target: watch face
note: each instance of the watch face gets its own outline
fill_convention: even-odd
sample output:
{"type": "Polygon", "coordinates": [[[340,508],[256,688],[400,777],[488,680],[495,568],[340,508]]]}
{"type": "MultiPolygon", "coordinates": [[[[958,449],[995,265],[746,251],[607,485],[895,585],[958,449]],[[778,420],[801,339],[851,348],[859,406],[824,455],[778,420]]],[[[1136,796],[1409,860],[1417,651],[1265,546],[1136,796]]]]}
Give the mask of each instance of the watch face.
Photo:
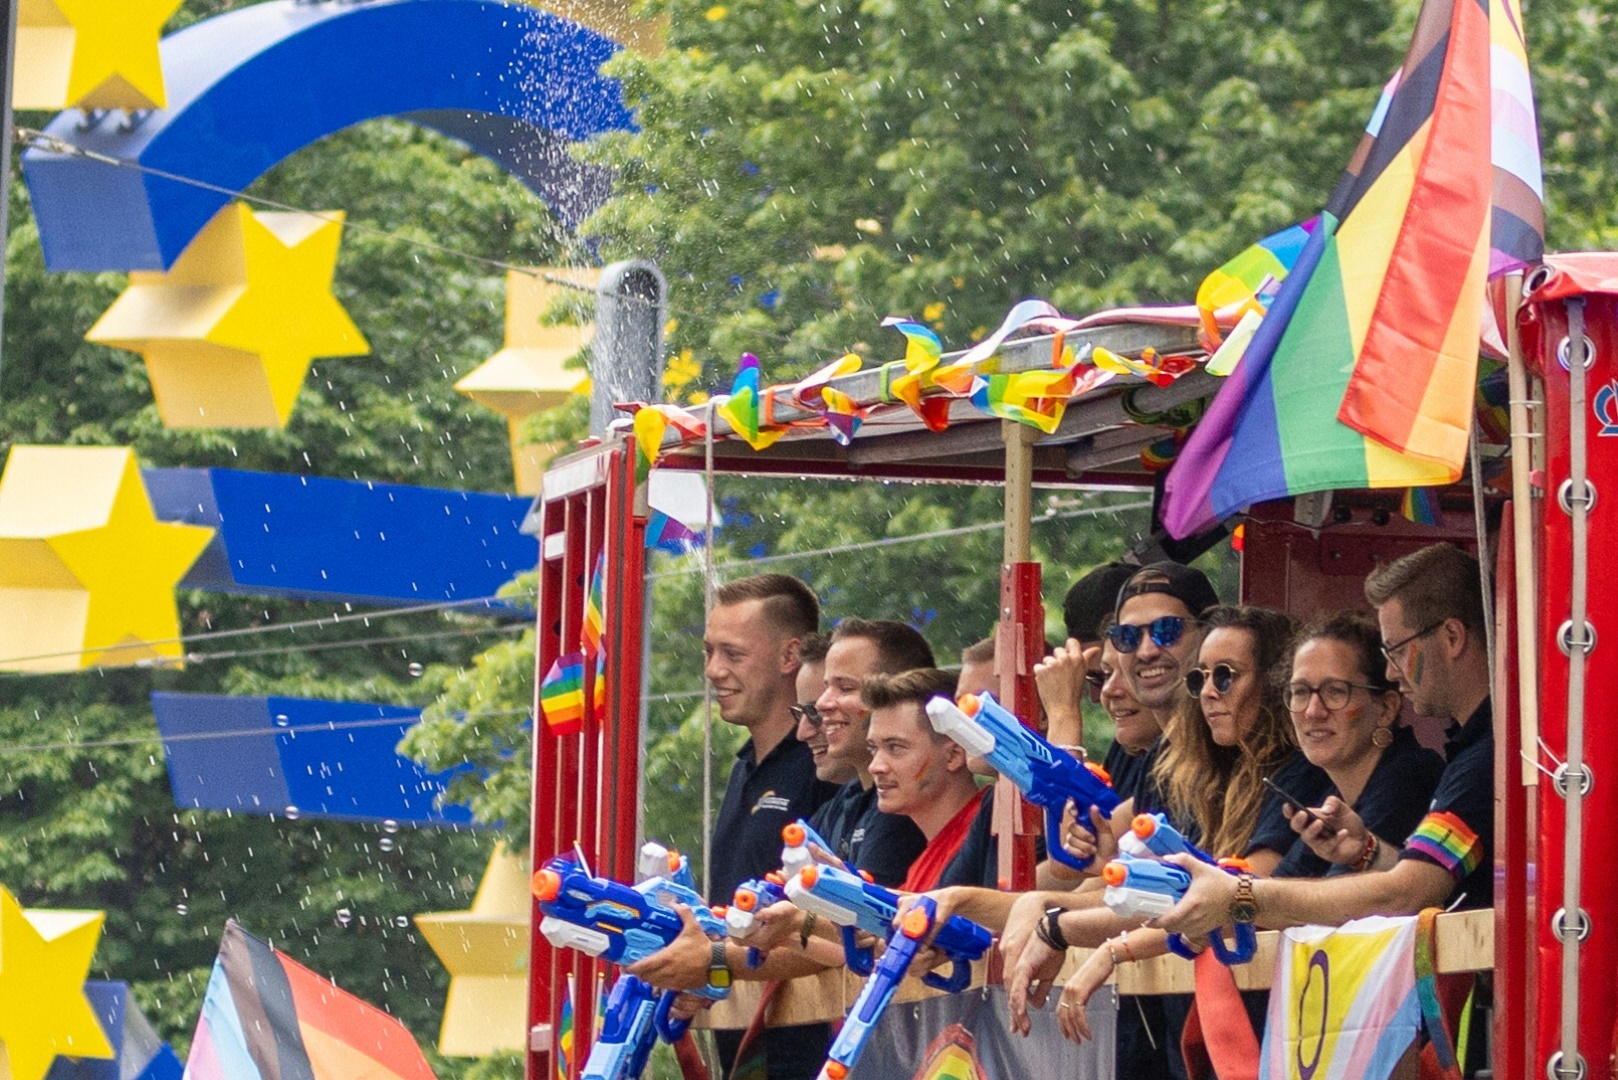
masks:
{"type": "Polygon", "coordinates": [[[1251,901],[1238,901],[1232,905],[1230,914],[1234,922],[1241,923],[1251,923],[1255,921],[1257,914],[1257,906],[1251,901]]]}

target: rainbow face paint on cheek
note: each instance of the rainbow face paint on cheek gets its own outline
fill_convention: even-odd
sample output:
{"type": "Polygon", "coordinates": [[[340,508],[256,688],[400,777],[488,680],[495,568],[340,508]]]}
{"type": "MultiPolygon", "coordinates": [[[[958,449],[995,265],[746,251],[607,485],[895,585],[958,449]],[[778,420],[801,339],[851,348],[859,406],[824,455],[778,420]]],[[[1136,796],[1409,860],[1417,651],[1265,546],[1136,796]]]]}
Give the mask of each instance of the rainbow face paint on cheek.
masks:
{"type": "Polygon", "coordinates": [[[1424,651],[1418,646],[1411,650],[1409,679],[1413,688],[1421,683],[1424,669],[1424,651]]]}

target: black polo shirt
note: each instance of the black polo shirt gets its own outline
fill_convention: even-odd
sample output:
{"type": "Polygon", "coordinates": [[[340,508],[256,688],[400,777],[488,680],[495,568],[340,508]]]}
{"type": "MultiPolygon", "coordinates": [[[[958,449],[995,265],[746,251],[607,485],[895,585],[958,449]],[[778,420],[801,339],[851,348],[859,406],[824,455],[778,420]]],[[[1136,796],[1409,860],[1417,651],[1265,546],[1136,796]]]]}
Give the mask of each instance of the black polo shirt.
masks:
{"type": "Polygon", "coordinates": [[[737,752],[712,836],[709,902],[728,905],[741,882],[781,868],[782,828],[800,818],[807,819],[837,793],[837,786],[817,780],[810,749],[790,734],[760,762],[755,760],[751,739],[737,752]]]}
{"type": "MultiPolygon", "coordinates": [[[[1296,750],[1268,774],[1272,782],[1309,806],[1320,806],[1331,787],[1331,781],[1325,772],[1311,763],[1301,751],[1296,750]]],[[[1286,800],[1267,787],[1249,842],[1242,855],[1249,856],[1260,849],[1268,849],[1285,856],[1299,840],[1282,808],[1286,800]]],[[[1217,858],[1229,853],[1209,852],[1217,858]]]]}
{"type": "MultiPolygon", "coordinates": [[[[1396,843],[1415,829],[1427,811],[1445,766],[1443,758],[1435,752],[1422,747],[1411,728],[1401,726],[1393,729],[1393,742],[1383,750],[1353,809],[1370,831],[1385,842],[1396,843]]],[[[1350,866],[1329,863],[1316,854],[1298,837],[1274,873],[1275,877],[1312,877],[1333,876],[1353,872],[1350,866]]],[[[1325,796],[1340,795],[1335,785],[1330,785],[1325,796]]]]}
{"type": "Polygon", "coordinates": [[[885,813],[878,809],[875,786],[867,791],[868,803],[854,824],[848,839],[850,851],[849,861],[858,869],[868,872],[875,882],[890,887],[896,887],[905,880],[913,863],[927,847],[926,836],[909,817],[885,813]]]}
{"type": "Polygon", "coordinates": [[[1134,797],[1149,773],[1159,742],[1154,742],[1153,746],[1142,752],[1132,754],[1115,741],[1109,748],[1103,762],[1103,766],[1109,775],[1113,789],[1120,799],[1126,801],[1134,797]]]}
{"type": "Polygon", "coordinates": [[[1406,842],[1400,858],[1425,861],[1444,869],[1455,881],[1461,909],[1487,908],[1493,905],[1494,757],[1491,701],[1486,698],[1464,724],[1452,724],[1446,732],[1445,754],[1447,761],[1428,812],[1406,842]]]}

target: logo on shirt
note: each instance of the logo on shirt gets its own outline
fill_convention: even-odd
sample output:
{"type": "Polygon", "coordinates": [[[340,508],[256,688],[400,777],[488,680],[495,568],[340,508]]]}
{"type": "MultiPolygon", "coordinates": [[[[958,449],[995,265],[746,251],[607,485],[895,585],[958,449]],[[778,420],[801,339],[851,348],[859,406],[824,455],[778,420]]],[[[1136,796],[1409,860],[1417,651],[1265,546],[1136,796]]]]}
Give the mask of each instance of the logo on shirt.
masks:
{"type": "Polygon", "coordinates": [[[772,790],[764,793],[749,813],[755,814],[762,810],[769,811],[789,812],[791,807],[790,799],[776,795],[772,790]]]}
{"type": "Polygon", "coordinates": [[[848,841],[850,847],[862,843],[865,837],[866,828],[862,826],[854,830],[848,841]]]}

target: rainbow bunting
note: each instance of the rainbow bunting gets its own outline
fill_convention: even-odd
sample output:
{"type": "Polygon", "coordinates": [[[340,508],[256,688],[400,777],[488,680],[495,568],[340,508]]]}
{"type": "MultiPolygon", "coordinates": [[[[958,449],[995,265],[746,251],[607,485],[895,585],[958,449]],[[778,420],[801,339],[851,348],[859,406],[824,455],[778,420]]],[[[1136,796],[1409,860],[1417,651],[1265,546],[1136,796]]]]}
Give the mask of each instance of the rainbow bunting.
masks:
{"type": "Polygon", "coordinates": [[[1204,329],[1213,344],[1221,341],[1220,326],[1234,326],[1250,312],[1264,313],[1273,301],[1276,292],[1295,264],[1317,219],[1311,219],[1267,236],[1250,246],[1207,276],[1197,291],[1196,304],[1204,329]]]}
{"type": "Polygon", "coordinates": [[[1061,419],[1075,382],[1073,369],[1034,371],[1011,374],[993,374],[976,378],[971,400],[975,407],[988,414],[1030,425],[1047,434],[1053,433],[1061,419]]]}
{"type": "Polygon", "coordinates": [[[942,353],[942,344],[937,335],[925,326],[902,317],[890,316],[882,321],[882,326],[894,328],[906,338],[907,345],[904,360],[882,365],[882,400],[905,403],[932,431],[946,430],[949,420],[949,397],[922,398],[923,390],[933,385],[930,374],[938,366],[942,353]]]}
{"type": "Polygon", "coordinates": [[[761,450],[771,445],[785,433],[786,428],[774,426],[763,420],[764,398],[760,383],[761,374],[759,360],[753,353],[743,353],[729,396],[718,407],[718,412],[730,422],[734,431],[755,450],[761,450]]]}
{"type": "Polygon", "coordinates": [[[828,385],[831,379],[858,371],[863,365],[863,359],[855,353],[847,353],[838,359],[811,374],[791,388],[791,398],[793,403],[806,410],[820,414],[827,424],[835,440],[845,447],[850,444],[866,414],[866,410],[857,407],[849,395],[828,385]]]}
{"type": "Polygon", "coordinates": [[[665,403],[652,404],[636,401],[618,407],[633,411],[633,428],[636,440],[636,484],[644,483],[661,455],[661,446],[668,428],[673,427],[683,444],[704,439],[707,433],[706,425],[698,418],[678,406],[665,403]]]}
{"type": "Polygon", "coordinates": [[[1401,502],[1401,516],[1415,524],[1430,526],[1441,526],[1444,522],[1439,495],[1439,489],[1428,487],[1415,487],[1406,489],[1401,502]]]}
{"type": "Polygon", "coordinates": [[[661,511],[653,510],[648,520],[646,531],[646,547],[664,551],[676,555],[683,555],[705,543],[703,535],[661,511]]]}
{"type": "Polygon", "coordinates": [[[547,729],[552,735],[561,736],[575,734],[582,730],[583,716],[583,694],[584,656],[581,651],[558,656],[540,683],[540,705],[547,729]]]}
{"type": "Polygon", "coordinates": [[[1363,252],[1366,261],[1344,260],[1358,272],[1345,291],[1357,358],[1337,415],[1341,422],[1399,452],[1437,462],[1458,473],[1465,459],[1473,415],[1480,328],[1488,278],[1537,260],[1543,251],[1541,166],[1518,0],[1426,0],[1411,49],[1390,91],[1384,115],[1362,142],[1354,186],[1367,203],[1381,203],[1378,225],[1363,252]]]}
{"type": "Polygon", "coordinates": [[[432,1072],[410,1032],[396,1020],[242,930],[234,920],[227,920],[220,950],[208,982],[185,1070],[187,1080],[280,1080],[297,1077],[307,1080],[434,1080],[432,1072]]]}
{"type": "MultiPolygon", "coordinates": [[[[1488,255],[1488,164],[1477,162],[1486,146],[1490,26],[1477,0],[1425,0],[1407,64],[1386,89],[1360,146],[1235,370],[1231,372],[1167,478],[1162,514],[1165,525],[1178,538],[1203,530],[1257,502],[1331,488],[1406,488],[1452,484],[1459,476],[1469,430],[1488,255]],[[1396,334],[1403,335],[1389,376],[1419,384],[1415,400],[1424,417],[1418,442],[1390,440],[1406,453],[1367,436],[1362,425],[1342,422],[1349,385],[1362,355],[1380,356],[1396,334]],[[1475,166],[1486,178],[1481,184],[1462,174],[1475,166]],[[1452,178],[1448,197],[1437,185],[1452,178]]],[[[1510,0],[1492,0],[1492,18],[1513,28],[1521,24],[1510,0]]],[[[1354,395],[1354,416],[1366,401],[1363,380],[1354,395]]],[[[1390,383],[1375,393],[1402,399],[1390,383]]],[[[1533,246],[1516,237],[1515,249],[1524,253],[1533,246]]]]}
{"type": "Polygon", "coordinates": [[[601,650],[596,656],[591,698],[594,712],[599,719],[606,706],[606,650],[601,650]]]}

